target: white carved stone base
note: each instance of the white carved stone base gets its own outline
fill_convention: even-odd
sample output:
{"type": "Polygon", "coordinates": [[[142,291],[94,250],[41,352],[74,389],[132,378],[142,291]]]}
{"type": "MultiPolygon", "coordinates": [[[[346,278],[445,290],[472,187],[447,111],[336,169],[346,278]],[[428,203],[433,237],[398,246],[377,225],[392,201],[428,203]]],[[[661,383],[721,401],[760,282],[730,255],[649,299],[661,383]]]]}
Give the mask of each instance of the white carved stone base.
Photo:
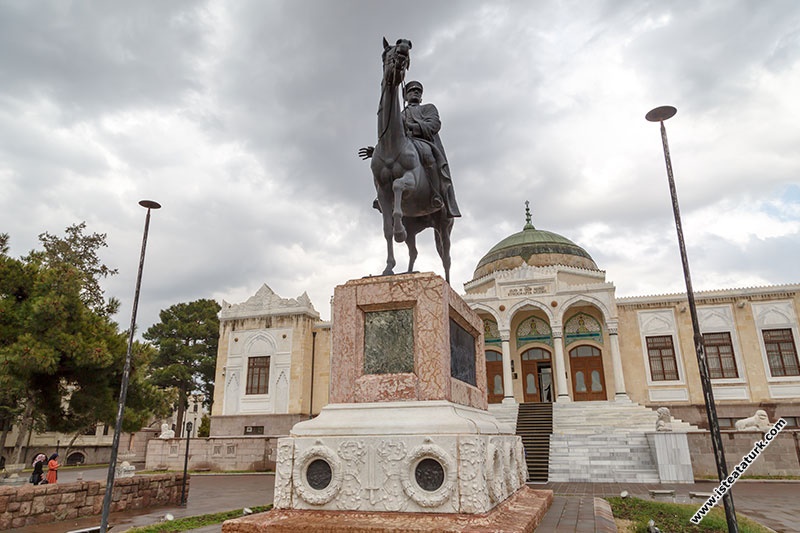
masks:
{"type": "Polygon", "coordinates": [[[334,404],[325,407],[317,418],[296,424],[290,437],[279,439],[274,506],[278,509],[300,509],[456,513],[486,513],[526,483],[527,475],[521,438],[510,433],[488,412],[444,401],[410,402],[334,404]]]}
{"type": "Polygon", "coordinates": [[[657,463],[660,481],[664,483],[694,483],[694,478],[687,436],[686,432],[658,432],[654,433],[646,433],[651,451],[657,463]]]}

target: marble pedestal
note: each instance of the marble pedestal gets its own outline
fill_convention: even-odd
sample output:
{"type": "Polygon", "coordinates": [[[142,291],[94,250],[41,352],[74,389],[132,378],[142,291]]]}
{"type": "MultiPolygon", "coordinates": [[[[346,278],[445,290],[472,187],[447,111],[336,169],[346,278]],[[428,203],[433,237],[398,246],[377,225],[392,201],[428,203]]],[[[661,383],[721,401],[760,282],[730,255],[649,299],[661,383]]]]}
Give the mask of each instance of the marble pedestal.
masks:
{"type": "Polygon", "coordinates": [[[291,516],[298,530],[313,522],[324,524],[324,531],[379,531],[383,519],[386,531],[420,530],[399,526],[415,517],[445,517],[441,531],[460,531],[458,524],[475,528],[469,518],[491,521],[492,515],[524,526],[519,531],[531,531],[549,506],[553,493],[526,489],[527,472],[522,441],[487,411],[486,379],[481,320],[442,278],[430,273],[358,279],[336,288],[334,298],[330,404],[316,418],[296,424],[289,436],[278,441],[274,508],[266,518],[226,522],[222,531],[284,531],[291,516]],[[390,516],[400,521],[390,526],[390,516]],[[355,512],[360,519],[349,523],[355,512]]]}

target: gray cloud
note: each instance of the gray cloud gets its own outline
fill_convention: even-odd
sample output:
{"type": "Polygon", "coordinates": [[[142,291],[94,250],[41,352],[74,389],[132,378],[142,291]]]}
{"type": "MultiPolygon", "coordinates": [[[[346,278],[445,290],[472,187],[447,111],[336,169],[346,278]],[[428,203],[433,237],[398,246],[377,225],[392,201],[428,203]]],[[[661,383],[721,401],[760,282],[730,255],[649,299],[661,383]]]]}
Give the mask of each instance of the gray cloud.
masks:
{"type": "MultiPolygon", "coordinates": [[[[523,228],[525,199],[531,200],[535,226],[562,233],[587,249],[624,295],[683,290],[657,125],[643,121],[647,109],[669,103],[680,109],[668,127],[696,285],[703,288],[795,281],[800,221],[796,188],[799,103],[800,6],[789,0],[762,4],[747,2],[422,2],[388,3],[310,0],[299,2],[154,2],[89,4],[54,2],[3,3],[0,9],[0,229],[12,235],[12,253],[21,254],[36,246],[36,235],[87,219],[90,230],[110,234],[104,259],[121,274],[105,283],[108,293],[124,300],[118,320],[127,328],[144,215],[135,202],[148,196],[165,205],[153,217],[140,310],[140,330],[157,320],[157,310],[179,302],[208,296],[243,301],[265,282],[285,298],[307,292],[325,317],[334,284],[382,271],[385,255],[369,165],[355,157],[358,147],[375,143],[382,39],[410,38],[414,44],[409,78],[425,83],[425,100],[437,104],[444,123],[442,132],[464,217],[455,225],[452,278],[456,288],[469,279],[478,260],[494,243],[523,228]],[[739,227],[742,220],[753,220],[753,231],[739,227]]],[[[419,269],[442,272],[429,232],[420,236],[419,269]]],[[[406,263],[405,246],[395,246],[399,266],[406,263]]]]}

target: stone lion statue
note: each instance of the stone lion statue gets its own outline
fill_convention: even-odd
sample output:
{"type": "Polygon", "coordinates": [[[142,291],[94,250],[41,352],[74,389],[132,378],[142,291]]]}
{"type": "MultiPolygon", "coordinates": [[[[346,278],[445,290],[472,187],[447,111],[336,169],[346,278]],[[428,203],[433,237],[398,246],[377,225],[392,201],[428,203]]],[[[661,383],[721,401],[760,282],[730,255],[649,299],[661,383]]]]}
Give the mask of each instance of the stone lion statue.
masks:
{"type": "Polygon", "coordinates": [[[671,413],[667,407],[661,407],[656,411],[658,416],[656,423],[656,431],[662,432],[665,431],[672,431],[671,422],[671,413]]]}
{"type": "Polygon", "coordinates": [[[159,436],[160,439],[171,439],[175,437],[175,432],[170,427],[167,423],[162,423],[161,428],[161,433],[159,436]]]}
{"type": "Polygon", "coordinates": [[[736,421],[735,426],[736,430],[741,431],[755,430],[764,431],[769,430],[771,426],[767,413],[763,410],[757,410],[753,416],[736,421]]]}

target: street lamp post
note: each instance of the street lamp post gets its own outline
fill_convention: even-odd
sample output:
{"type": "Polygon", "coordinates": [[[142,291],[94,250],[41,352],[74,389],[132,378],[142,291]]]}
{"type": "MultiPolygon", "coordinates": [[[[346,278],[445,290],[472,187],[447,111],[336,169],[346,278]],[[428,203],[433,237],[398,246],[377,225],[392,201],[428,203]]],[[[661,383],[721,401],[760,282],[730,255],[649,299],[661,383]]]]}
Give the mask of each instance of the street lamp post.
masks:
{"type": "Polygon", "coordinates": [[[192,429],[192,422],[186,422],[186,441],[185,458],[184,465],[182,486],[181,493],[181,506],[184,507],[186,506],[185,490],[186,484],[186,480],[188,469],[188,461],[190,441],[190,437],[192,429]]]}
{"type": "Polygon", "coordinates": [[[142,275],[150,220],[151,210],[158,209],[162,206],[153,200],[143,200],[138,203],[147,210],[134,297],[128,343],[121,384],[116,421],[107,476],[107,483],[103,502],[100,533],[106,533],[108,526],[108,520],[110,509],[119,444],[122,427],[122,422],[131,366],[132,352],[142,275]]]}
{"type": "MultiPolygon", "coordinates": [[[[675,222],[687,293],[688,302],[693,329],[694,342],[703,393],[718,476],[720,481],[728,479],[728,472],[724,454],[723,446],[705,354],[703,340],[700,330],[683,233],[679,207],[664,121],[672,117],[677,113],[677,109],[671,106],[662,106],[649,111],[646,115],[646,120],[660,123],[661,135],[675,222]]],[[[736,518],[732,493],[729,489],[723,497],[726,519],[729,533],[738,533],[738,526],[736,518]]]]}

